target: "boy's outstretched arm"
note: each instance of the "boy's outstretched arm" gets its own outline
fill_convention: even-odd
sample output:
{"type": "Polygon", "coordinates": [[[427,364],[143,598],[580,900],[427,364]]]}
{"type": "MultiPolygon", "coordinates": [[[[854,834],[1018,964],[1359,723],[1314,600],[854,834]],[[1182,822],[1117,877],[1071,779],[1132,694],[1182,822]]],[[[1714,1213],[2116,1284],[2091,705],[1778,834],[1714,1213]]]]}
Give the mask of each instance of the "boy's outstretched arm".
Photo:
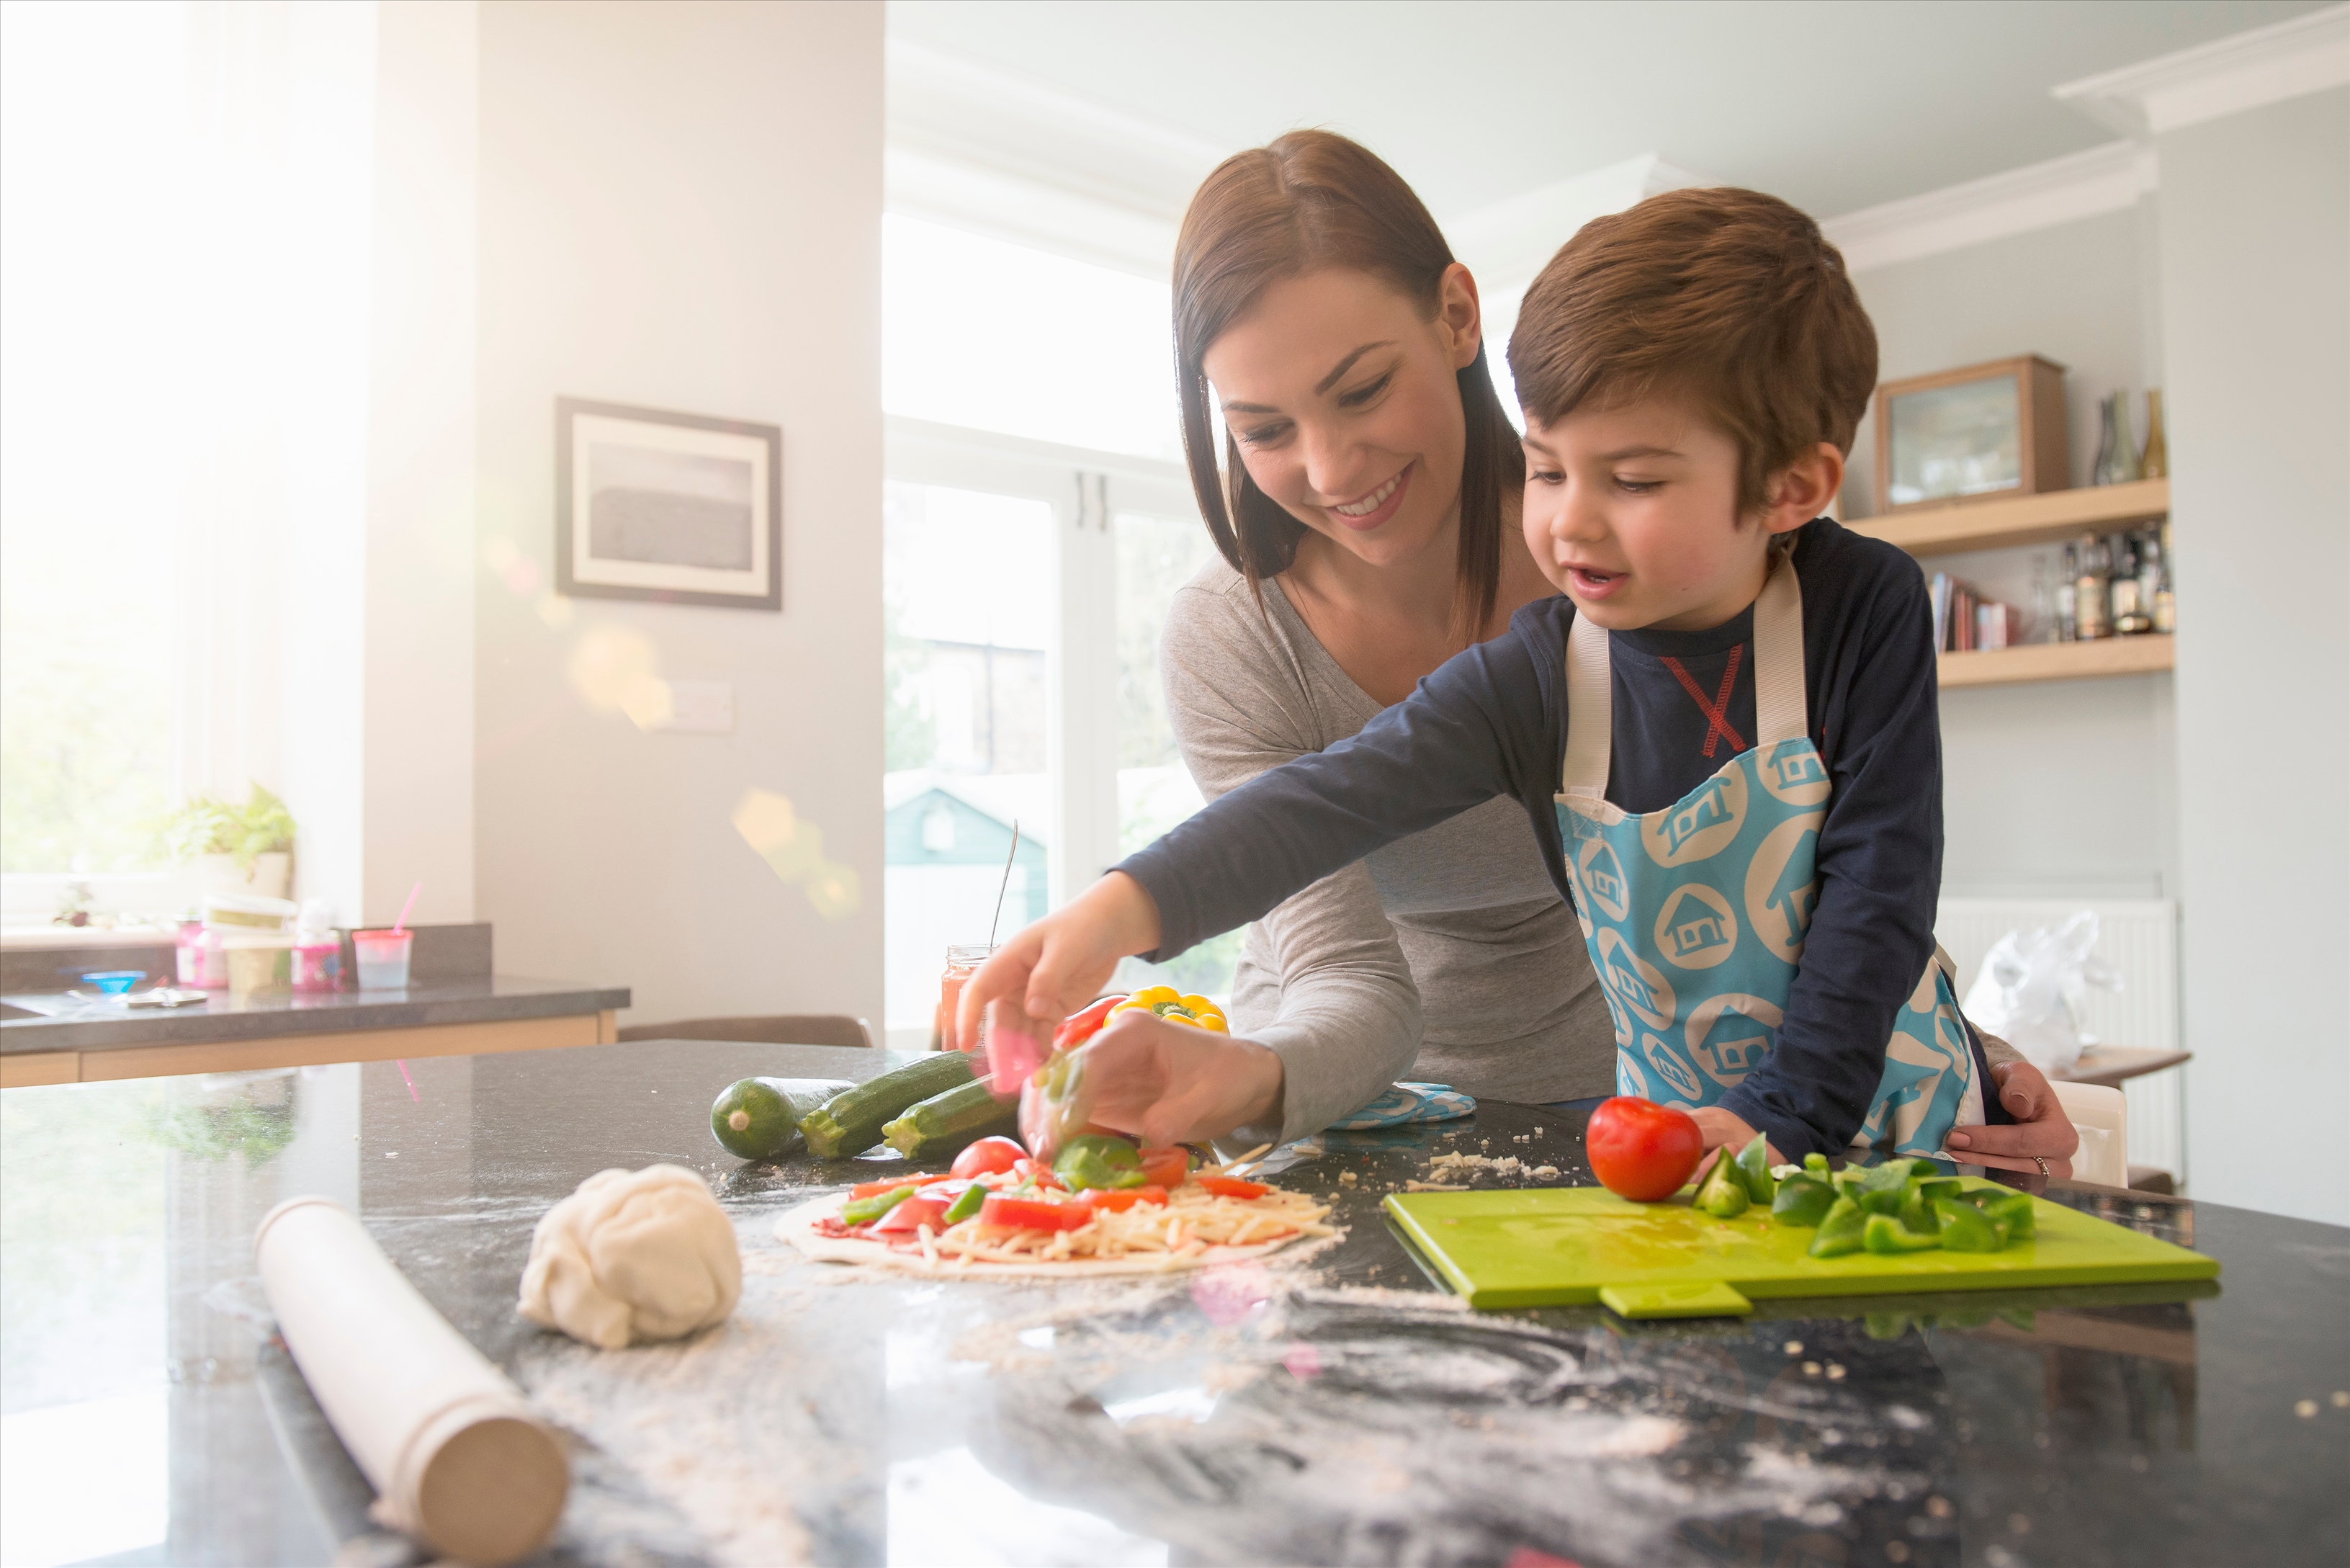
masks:
{"type": "Polygon", "coordinates": [[[1188,819],[1066,906],[1006,942],[965,988],[958,1010],[958,1042],[975,1042],[981,1006],[999,997],[1021,997],[1039,1022],[1055,1022],[1097,995],[1124,955],[1165,958],[1260,917],[1298,891],[1382,846],[1513,790],[1516,774],[1529,765],[1549,770],[1547,736],[1557,722],[1544,713],[1529,652],[1515,636],[1507,636],[1458,654],[1352,738],[1263,774],[1188,819]]]}

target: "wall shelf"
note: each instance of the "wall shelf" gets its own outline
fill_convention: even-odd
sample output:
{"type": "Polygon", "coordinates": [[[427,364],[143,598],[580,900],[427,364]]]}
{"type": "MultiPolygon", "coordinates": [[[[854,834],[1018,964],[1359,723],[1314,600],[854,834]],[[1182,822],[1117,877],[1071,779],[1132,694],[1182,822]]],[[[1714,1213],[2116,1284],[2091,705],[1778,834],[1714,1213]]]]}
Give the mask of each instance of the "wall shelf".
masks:
{"type": "Polygon", "coordinates": [[[2085,532],[2106,532],[2130,524],[2149,522],[2166,516],[2170,509],[2169,480],[2160,478],[2106,486],[2085,487],[2024,496],[1924,507],[1850,522],[1846,526],[1867,536],[1882,539],[1918,556],[2064,541],[2085,532]]]}
{"type": "Polygon", "coordinates": [[[1941,654],[1937,660],[1941,689],[2142,674],[2174,669],[2175,638],[2169,635],[2147,634],[2084,642],[2034,644],[2009,649],[1941,654]]]}

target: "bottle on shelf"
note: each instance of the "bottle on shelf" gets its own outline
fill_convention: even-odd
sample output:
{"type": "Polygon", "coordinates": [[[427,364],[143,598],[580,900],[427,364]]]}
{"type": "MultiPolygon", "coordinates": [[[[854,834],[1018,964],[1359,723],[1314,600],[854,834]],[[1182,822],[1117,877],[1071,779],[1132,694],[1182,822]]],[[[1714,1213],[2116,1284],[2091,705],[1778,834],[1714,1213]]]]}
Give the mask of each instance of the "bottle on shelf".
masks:
{"type": "Polygon", "coordinates": [[[2055,593],[2055,615],[2052,640],[2064,642],[2075,640],[2078,635],[2076,620],[2077,582],[2080,573],[2077,546],[2069,544],[2064,546],[2055,593]]]}
{"type": "Polygon", "coordinates": [[[2150,531],[2140,535],[2137,597],[2140,613],[2147,618],[2146,631],[2161,630],[2156,613],[2164,580],[2163,551],[2158,535],[2150,531]]]}
{"type": "Polygon", "coordinates": [[[2106,485],[2129,482],[2139,477],[2136,447],[2130,432],[2129,407],[2126,389],[2111,393],[2101,404],[2101,434],[2097,458],[2092,472],[2092,484],[2106,485]]]}
{"type": "Polygon", "coordinates": [[[2176,622],[2172,575],[2171,554],[2168,548],[2169,524],[2166,519],[2157,542],[2159,549],[2158,574],[2151,610],[2155,631],[2168,635],[2176,631],[2176,622]]]}
{"type": "Polygon", "coordinates": [[[2138,462],[2139,477],[2148,479],[2168,477],[2167,442],[2162,409],[2162,396],[2159,388],[2147,390],[2147,434],[2138,462]]]}
{"type": "Polygon", "coordinates": [[[2044,553],[2035,553],[2033,557],[2030,615],[2030,639],[2034,642],[2046,643],[2057,640],[2058,622],[2055,596],[2050,581],[2048,558],[2044,553]]]}
{"type": "Polygon", "coordinates": [[[2108,589],[2109,611],[2114,635],[2140,635],[2151,629],[2151,618],[2141,603],[2137,534],[2125,532],[2112,535],[2110,576],[2108,589]]]}
{"type": "Polygon", "coordinates": [[[2075,636],[2078,640],[2096,640],[2113,635],[2109,596],[2110,554],[2103,539],[2094,534],[2085,534],[2078,545],[2074,598],[2075,636]]]}

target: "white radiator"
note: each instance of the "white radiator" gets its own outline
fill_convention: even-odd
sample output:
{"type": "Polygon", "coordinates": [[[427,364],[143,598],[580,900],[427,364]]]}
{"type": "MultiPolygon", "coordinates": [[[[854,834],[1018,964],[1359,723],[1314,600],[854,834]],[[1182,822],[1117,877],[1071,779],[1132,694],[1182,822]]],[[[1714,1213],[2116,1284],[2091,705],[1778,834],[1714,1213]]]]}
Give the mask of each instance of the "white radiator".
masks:
{"type": "MultiPolygon", "coordinates": [[[[2012,929],[2055,926],[2081,909],[2093,910],[2100,919],[2096,958],[2121,976],[2124,987],[2116,992],[2088,987],[2081,1027],[2100,1043],[2170,1050],[2178,1046],[2178,911],[2175,900],[1948,898],[1940,901],[1936,935],[1956,961],[1960,999],[1972,985],[1991,943],[2012,929]]],[[[2185,1182],[2183,1073],[2174,1069],[2126,1082],[2129,1163],[2161,1168],[2185,1182]]]]}

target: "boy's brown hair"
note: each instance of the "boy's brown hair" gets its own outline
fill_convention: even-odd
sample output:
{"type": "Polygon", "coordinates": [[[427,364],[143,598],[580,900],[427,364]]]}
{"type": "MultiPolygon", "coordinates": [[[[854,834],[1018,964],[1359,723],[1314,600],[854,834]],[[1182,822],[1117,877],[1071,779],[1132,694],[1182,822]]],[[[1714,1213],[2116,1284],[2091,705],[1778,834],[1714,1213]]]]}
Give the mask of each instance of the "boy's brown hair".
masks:
{"type": "Polygon", "coordinates": [[[1552,259],[1524,296],[1507,356],[1527,420],[1548,426],[1582,405],[1608,406],[1656,395],[1688,397],[1741,448],[1739,503],[1742,514],[1764,504],[1768,478],[1822,441],[1847,453],[1875,388],[1877,362],[1877,338],[1840,254],[1809,216],[1778,198],[1740,188],[1674,190],[1586,223],[1552,259]]]}

